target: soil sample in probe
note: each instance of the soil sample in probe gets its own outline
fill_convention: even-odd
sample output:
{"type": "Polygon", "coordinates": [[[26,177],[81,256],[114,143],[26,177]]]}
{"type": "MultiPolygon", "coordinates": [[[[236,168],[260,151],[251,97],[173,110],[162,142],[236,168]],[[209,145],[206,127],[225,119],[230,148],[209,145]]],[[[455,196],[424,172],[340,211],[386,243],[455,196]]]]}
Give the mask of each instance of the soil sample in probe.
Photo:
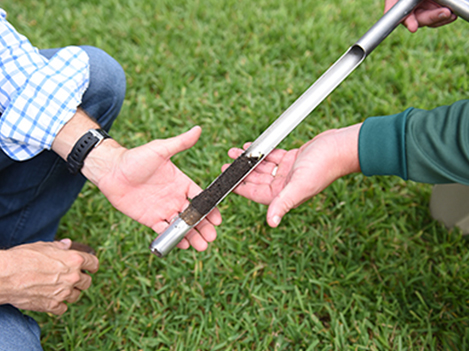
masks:
{"type": "Polygon", "coordinates": [[[242,154],[207,188],[193,199],[190,206],[179,215],[188,225],[195,225],[198,221],[209,213],[244,177],[249,171],[255,167],[261,158],[257,157],[247,157],[246,155],[242,154]]]}

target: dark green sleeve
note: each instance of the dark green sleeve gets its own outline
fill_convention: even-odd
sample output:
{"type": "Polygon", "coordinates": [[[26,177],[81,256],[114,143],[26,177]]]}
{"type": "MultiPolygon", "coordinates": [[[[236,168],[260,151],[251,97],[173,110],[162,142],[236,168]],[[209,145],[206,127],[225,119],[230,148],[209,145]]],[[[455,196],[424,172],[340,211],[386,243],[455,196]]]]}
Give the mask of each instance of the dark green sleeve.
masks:
{"type": "Polygon", "coordinates": [[[429,111],[411,108],[401,113],[389,116],[368,118],[361,127],[359,139],[359,153],[360,165],[363,173],[368,176],[379,175],[396,175],[406,180],[408,179],[425,183],[459,183],[469,185],[469,100],[463,100],[448,106],[443,106],[429,111]]]}

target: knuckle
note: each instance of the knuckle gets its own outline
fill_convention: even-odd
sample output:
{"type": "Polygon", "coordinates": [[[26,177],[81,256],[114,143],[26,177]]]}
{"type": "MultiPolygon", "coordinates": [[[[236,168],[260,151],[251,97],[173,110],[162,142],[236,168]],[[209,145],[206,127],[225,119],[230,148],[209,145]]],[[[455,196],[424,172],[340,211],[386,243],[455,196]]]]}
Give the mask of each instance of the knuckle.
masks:
{"type": "Polygon", "coordinates": [[[75,285],[76,284],[79,282],[80,282],[81,278],[80,273],[76,272],[74,272],[70,274],[70,280],[71,284],[75,285]]]}
{"type": "Polygon", "coordinates": [[[63,301],[67,299],[71,294],[73,290],[73,288],[69,287],[63,287],[60,291],[60,292],[55,295],[55,302],[52,303],[52,307],[57,307],[53,305],[55,304],[59,304],[63,301]]]}
{"type": "Polygon", "coordinates": [[[54,312],[54,313],[58,311],[60,311],[59,310],[61,306],[62,302],[57,300],[50,300],[47,307],[48,307],[48,310],[54,312]]]}
{"type": "Polygon", "coordinates": [[[65,289],[64,290],[64,299],[62,300],[65,300],[73,294],[74,288],[69,287],[65,289]]]}
{"type": "Polygon", "coordinates": [[[70,256],[70,262],[75,265],[79,266],[83,265],[83,264],[85,260],[83,256],[79,253],[78,252],[76,253],[71,253],[70,256]]]}

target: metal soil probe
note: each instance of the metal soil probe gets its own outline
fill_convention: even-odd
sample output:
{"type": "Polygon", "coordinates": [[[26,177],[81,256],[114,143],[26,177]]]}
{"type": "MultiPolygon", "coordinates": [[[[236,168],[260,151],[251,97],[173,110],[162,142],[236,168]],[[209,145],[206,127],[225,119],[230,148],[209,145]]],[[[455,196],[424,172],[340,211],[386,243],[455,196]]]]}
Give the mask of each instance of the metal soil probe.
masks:
{"type": "MultiPolygon", "coordinates": [[[[151,243],[150,248],[153,253],[160,257],[166,256],[185,236],[192,229],[216,207],[256,166],[305,118],[374,50],[422,0],[400,0],[385,14],[332,66],[302,95],[240,156],[210,185],[206,189],[193,199],[189,207],[180,214],[161,235],[151,243]]],[[[434,0],[439,4],[449,8],[457,15],[469,22],[469,0],[434,0]]]]}

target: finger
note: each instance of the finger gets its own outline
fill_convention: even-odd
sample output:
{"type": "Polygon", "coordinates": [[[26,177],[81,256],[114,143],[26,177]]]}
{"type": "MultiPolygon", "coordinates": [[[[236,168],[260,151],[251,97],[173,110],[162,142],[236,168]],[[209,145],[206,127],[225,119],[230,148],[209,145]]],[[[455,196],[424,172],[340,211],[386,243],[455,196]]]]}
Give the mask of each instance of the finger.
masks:
{"type": "Polygon", "coordinates": [[[278,169],[278,165],[276,163],[272,162],[265,161],[256,166],[255,171],[261,174],[264,174],[273,175],[274,170],[277,169],[278,169]]]}
{"type": "Polygon", "coordinates": [[[88,289],[91,285],[92,281],[92,277],[89,275],[85,273],[81,273],[80,279],[78,283],[76,283],[74,287],[82,291],[88,289]]]}
{"type": "Polygon", "coordinates": [[[79,289],[73,289],[72,293],[70,295],[65,301],[70,302],[68,303],[73,303],[77,301],[79,299],[81,292],[79,289]]]}
{"type": "Polygon", "coordinates": [[[64,250],[69,250],[72,244],[72,242],[70,239],[66,238],[65,238],[58,241],[54,241],[52,244],[58,248],[64,250]]]}
{"type": "Polygon", "coordinates": [[[183,250],[187,250],[190,246],[189,242],[184,238],[180,241],[180,242],[176,244],[176,247],[183,250]]]}
{"type": "Polygon", "coordinates": [[[189,241],[185,238],[184,238],[175,246],[181,249],[186,250],[190,247],[190,245],[189,241]]]}
{"type": "Polygon", "coordinates": [[[252,144],[252,142],[248,142],[244,144],[243,147],[244,150],[248,149],[252,144]]]}
{"type": "MultiPolygon", "coordinates": [[[[275,149],[267,155],[264,161],[271,162],[276,164],[280,164],[287,153],[287,151],[282,149],[275,149]]],[[[292,152],[292,150],[289,151],[292,152]]]]}
{"type": "Polygon", "coordinates": [[[267,215],[267,221],[268,225],[274,228],[276,228],[280,223],[284,215],[289,212],[290,208],[282,201],[277,197],[278,198],[274,198],[274,199],[269,207],[267,215]]]}
{"type": "Polygon", "coordinates": [[[274,179],[272,175],[272,171],[274,167],[273,166],[271,172],[259,172],[255,170],[248,175],[240,185],[252,185],[250,184],[259,185],[270,185],[274,179]]]}
{"type": "Polygon", "coordinates": [[[447,8],[440,8],[433,10],[417,10],[415,13],[416,19],[420,27],[426,26],[433,27],[437,27],[451,22],[455,20],[456,16],[447,8]]]}
{"type": "Polygon", "coordinates": [[[157,238],[158,237],[168,228],[169,224],[169,223],[163,220],[156,223],[152,226],[152,229],[158,234],[157,238]]]}
{"type": "Polygon", "coordinates": [[[201,134],[201,129],[198,125],[190,130],[184,133],[174,137],[163,140],[155,140],[154,147],[158,149],[162,156],[169,158],[174,155],[178,153],[188,149],[195,145],[199,138],[201,134]],[[161,151],[163,148],[164,152],[161,151]]]}
{"type": "Polygon", "coordinates": [[[449,24],[455,21],[458,17],[457,15],[453,14],[452,14],[450,18],[448,20],[439,22],[435,24],[429,26],[429,27],[436,28],[444,25],[449,24]]]}
{"type": "Polygon", "coordinates": [[[405,19],[403,23],[408,30],[412,33],[414,33],[418,30],[419,26],[419,24],[414,14],[411,14],[405,19]]]}
{"type": "Polygon", "coordinates": [[[206,250],[208,246],[207,242],[204,239],[195,229],[192,229],[186,236],[185,238],[190,244],[195,249],[200,252],[206,250]]]}
{"type": "Polygon", "coordinates": [[[198,224],[196,228],[197,230],[206,242],[212,242],[216,239],[217,235],[217,233],[213,225],[205,219],[198,224]]]}
{"type": "Polygon", "coordinates": [[[83,262],[80,267],[81,270],[83,270],[87,271],[91,273],[95,273],[98,271],[99,267],[99,261],[97,257],[93,255],[77,251],[78,255],[79,255],[83,258],[83,262]]]}
{"type": "Polygon", "coordinates": [[[49,312],[59,316],[63,314],[67,311],[68,307],[67,306],[64,302],[61,302],[52,307],[47,311],[45,312],[49,312]]]}
{"type": "Polygon", "coordinates": [[[217,226],[221,224],[222,222],[222,217],[220,212],[218,208],[214,208],[206,217],[206,218],[212,225],[217,226]]]}
{"type": "Polygon", "coordinates": [[[244,150],[237,148],[231,148],[228,152],[228,156],[233,159],[235,159],[239,157],[244,151],[244,150]]]}
{"type": "Polygon", "coordinates": [[[246,198],[261,204],[268,205],[273,200],[272,191],[270,185],[264,184],[256,184],[248,182],[242,182],[234,191],[235,193],[246,198]]]}
{"type": "Polygon", "coordinates": [[[252,177],[246,182],[250,183],[262,185],[269,185],[269,187],[274,180],[274,178],[272,175],[273,167],[270,172],[261,172],[263,173],[258,172],[252,173],[252,177]]]}
{"type": "Polygon", "coordinates": [[[389,0],[385,1],[385,6],[384,13],[385,13],[394,6],[397,1],[398,0],[389,0]]]}

